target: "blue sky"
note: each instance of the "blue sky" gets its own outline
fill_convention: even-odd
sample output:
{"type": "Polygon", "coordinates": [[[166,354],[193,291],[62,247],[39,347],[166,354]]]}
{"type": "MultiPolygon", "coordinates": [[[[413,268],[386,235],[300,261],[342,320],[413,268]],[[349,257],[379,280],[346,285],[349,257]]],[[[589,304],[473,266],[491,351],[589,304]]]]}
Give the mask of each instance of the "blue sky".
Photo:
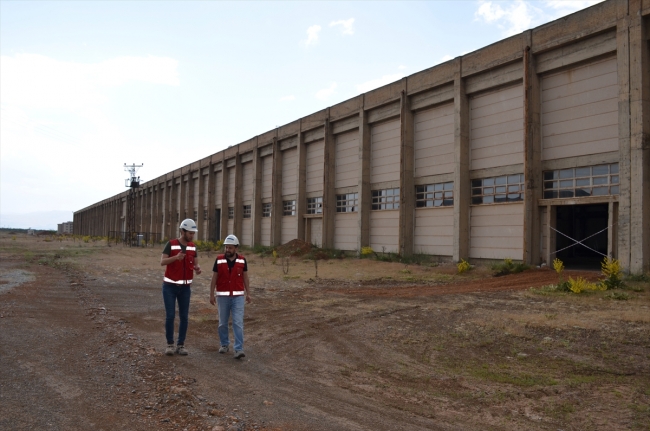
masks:
{"type": "Polygon", "coordinates": [[[0,1],[0,226],[50,228],[72,217],[72,212],[125,190],[123,163],[144,163],[138,174],[146,181],[296,119],[408,75],[586,7],[598,1],[517,1],[347,2],[176,2],[172,1],[106,2],[34,2],[0,1]]]}

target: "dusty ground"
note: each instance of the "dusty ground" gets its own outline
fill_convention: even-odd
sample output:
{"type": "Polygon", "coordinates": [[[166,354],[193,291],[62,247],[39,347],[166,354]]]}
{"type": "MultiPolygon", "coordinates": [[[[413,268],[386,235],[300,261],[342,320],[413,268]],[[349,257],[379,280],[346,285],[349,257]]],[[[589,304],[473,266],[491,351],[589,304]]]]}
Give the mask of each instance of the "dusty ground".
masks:
{"type": "MultiPolygon", "coordinates": [[[[193,287],[187,357],[164,357],[164,312],[160,288],[163,269],[158,265],[162,246],[140,250],[95,243],[47,241],[42,238],[2,234],[0,244],[0,430],[160,429],[165,430],[577,430],[650,429],[650,284],[641,282],[630,283],[637,290],[625,290],[628,300],[610,300],[610,291],[576,295],[529,289],[556,282],[554,271],[532,270],[516,275],[494,278],[482,267],[458,277],[452,265],[433,267],[350,259],[319,261],[317,278],[314,262],[292,257],[287,275],[272,259],[248,255],[254,302],[246,308],[246,359],[239,361],[217,352],[216,311],[208,302],[209,270],[216,255],[200,257],[205,270],[193,287]]],[[[598,273],[581,273],[594,280],[598,273]]]]}

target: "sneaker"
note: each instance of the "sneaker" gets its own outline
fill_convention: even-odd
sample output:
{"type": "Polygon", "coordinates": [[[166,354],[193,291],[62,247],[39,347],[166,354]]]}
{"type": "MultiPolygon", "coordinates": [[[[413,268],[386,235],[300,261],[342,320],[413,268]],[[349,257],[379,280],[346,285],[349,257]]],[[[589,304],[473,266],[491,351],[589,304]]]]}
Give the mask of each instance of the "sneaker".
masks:
{"type": "Polygon", "coordinates": [[[226,345],[222,346],[221,346],[219,350],[219,353],[223,354],[228,352],[229,351],[229,347],[226,345]]]}
{"type": "Polygon", "coordinates": [[[184,348],[184,345],[178,345],[175,352],[176,354],[183,355],[183,356],[188,355],[188,351],[184,348]]]}
{"type": "Polygon", "coordinates": [[[165,355],[169,356],[173,356],[175,351],[174,346],[173,344],[169,344],[166,349],[165,351],[165,355]]]}
{"type": "Polygon", "coordinates": [[[235,359],[239,359],[245,357],[245,354],[243,350],[238,350],[240,351],[235,351],[234,357],[235,359]]]}

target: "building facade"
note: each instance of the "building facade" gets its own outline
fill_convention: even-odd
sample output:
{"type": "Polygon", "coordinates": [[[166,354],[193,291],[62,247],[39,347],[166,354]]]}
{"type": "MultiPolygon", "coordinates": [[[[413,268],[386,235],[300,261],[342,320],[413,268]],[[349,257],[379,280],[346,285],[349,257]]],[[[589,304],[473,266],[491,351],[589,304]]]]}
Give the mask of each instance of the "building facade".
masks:
{"type": "Polygon", "coordinates": [[[74,230],[72,221],[68,221],[70,222],[66,222],[59,224],[57,224],[57,233],[60,234],[73,234],[74,230]]]}
{"type": "MultiPolygon", "coordinates": [[[[149,181],[137,191],[136,222],[140,231],[159,233],[168,238],[176,235],[179,222],[186,217],[198,221],[200,239],[217,239],[234,232],[244,245],[279,245],[297,238],[322,246],[354,251],[368,245],[378,252],[423,253],[447,259],[513,259],[535,264],[559,258],[583,263],[607,255],[617,257],[625,268],[638,273],[650,267],[650,0],[610,0],[496,43],[307,116],[149,181]]],[[[125,230],[126,191],[74,213],[75,234],[107,235],[109,231],[125,230]]]]}

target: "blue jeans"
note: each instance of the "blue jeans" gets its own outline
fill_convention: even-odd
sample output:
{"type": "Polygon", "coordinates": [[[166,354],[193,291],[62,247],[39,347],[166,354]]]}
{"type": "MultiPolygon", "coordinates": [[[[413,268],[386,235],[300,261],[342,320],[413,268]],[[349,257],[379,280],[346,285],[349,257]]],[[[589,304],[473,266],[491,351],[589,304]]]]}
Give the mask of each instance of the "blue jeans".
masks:
{"type": "Polygon", "coordinates": [[[219,323],[218,330],[221,346],[229,346],[229,334],[228,323],[230,315],[232,314],[232,322],[234,338],[234,351],[243,350],[244,334],[244,321],[243,323],[245,300],[245,296],[217,296],[217,302],[219,318],[219,323]]]}
{"type": "Polygon", "coordinates": [[[191,285],[178,285],[164,282],[162,286],[162,291],[166,314],[165,326],[167,343],[174,344],[174,326],[176,302],[178,302],[179,318],[180,319],[177,345],[184,345],[188,326],[189,309],[191,292],[191,285]]]}

